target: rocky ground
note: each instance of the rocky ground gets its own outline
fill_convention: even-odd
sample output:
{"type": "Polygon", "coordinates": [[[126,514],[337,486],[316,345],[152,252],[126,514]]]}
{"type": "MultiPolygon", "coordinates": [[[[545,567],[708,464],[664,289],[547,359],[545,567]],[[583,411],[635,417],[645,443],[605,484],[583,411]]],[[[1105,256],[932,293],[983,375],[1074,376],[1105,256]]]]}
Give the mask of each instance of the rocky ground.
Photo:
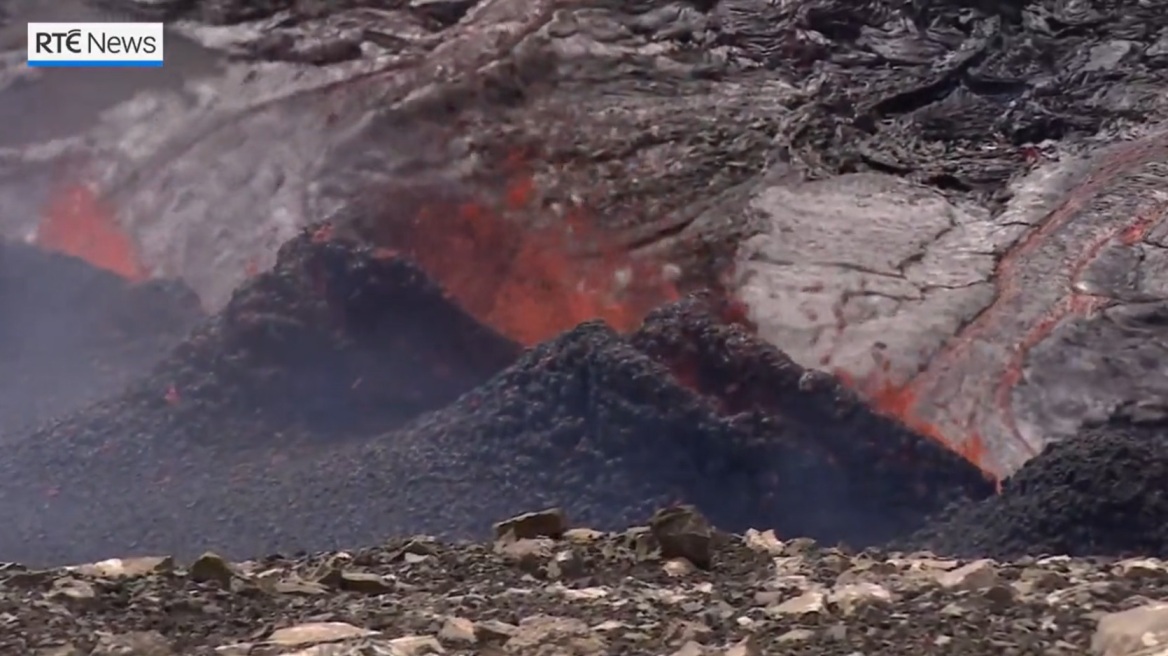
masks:
{"type": "Polygon", "coordinates": [[[452,545],[426,537],[394,539],[364,549],[230,562],[210,552],[185,563],[163,556],[107,560],[68,568],[32,570],[10,565],[0,571],[0,650],[34,656],[246,656],[419,656],[429,654],[755,656],[777,653],[836,654],[1095,654],[1099,656],[1141,656],[1156,653],[1168,635],[1168,605],[1157,601],[1168,582],[1168,564],[1157,559],[1105,560],[1050,556],[1010,562],[947,559],[928,553],[851,552],[819,546],[807,539],[779,540],[772,531],[730,535],[716,530],[690,508],[672,507],[655,513],[646,525],[611,534],[570,526],[556,510],[531,513],[496,524],[496,542],[452,545]]]}

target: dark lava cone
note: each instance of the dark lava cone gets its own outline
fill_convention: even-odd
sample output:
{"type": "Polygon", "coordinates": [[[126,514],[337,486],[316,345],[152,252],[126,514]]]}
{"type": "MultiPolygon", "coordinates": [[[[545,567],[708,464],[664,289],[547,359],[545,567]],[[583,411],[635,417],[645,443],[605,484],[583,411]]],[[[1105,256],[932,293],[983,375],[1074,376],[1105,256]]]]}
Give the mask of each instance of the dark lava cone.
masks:
{"type": "Polygon", "coordinates": [[[1001,495],[945,513],[909,541],[908,548],[924,548],[954,556],[1012,558],[1024,555],[1168,556],[1168,444],[1161,430],[1113,426],[1092,431],[1077,438],[1052,444],[1003,483],[1001,495]]]}
{"type": "Polygon", "coordinates": [[[757,338],[732,319],[737,308],[692,298],[654,312],[632,339],[634,345],[665,365],[684,382],[715,402],[723,416],[751,417],[768,428],[777,450],[765,460],[764,470],[775,479],[771,492],[802,502],[774,501],[773,526],[782,534],[869,545],[907,533],[920,525],[923,517],[956,500],[985,498],[993,493],[993,486],[979,470],[944,446],[874,412],[832,376],[802,368],[779,350],[757,338]]]}
{"type": "Polygon", "coordinates": [[[328,238],[330,230],[326,227],[305,232],[282,247],[275,268],[251,280],[236,291],[227,307],[161,364],[141,392],[157,406],[174,405],[165,414],[206,418],[213,413],[264,417],[270,429],[293,422],[328,435],[355,430],[386,431],[423,412],[441,407],[514,361],[520,348],[477,322],[444,296],[443,291],[412,263],[371,249],[328,238]]]}
{"type": "Polygon", "coordinates": [[[0,372],[0,435],[24,429],[109,395],[148,371],[165,353],[179,343],[203,315],[196,295],[181,284],[161,280],[135,284],[73,257],[52,253],[25,244],[0,241],[0,372]]]}

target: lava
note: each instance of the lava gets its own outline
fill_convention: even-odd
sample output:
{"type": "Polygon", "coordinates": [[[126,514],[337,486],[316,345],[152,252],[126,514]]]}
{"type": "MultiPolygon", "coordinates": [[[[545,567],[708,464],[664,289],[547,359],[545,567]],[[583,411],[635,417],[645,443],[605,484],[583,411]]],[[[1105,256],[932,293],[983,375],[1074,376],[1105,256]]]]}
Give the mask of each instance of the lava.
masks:
{"type": "Polygon", "coordinates": [[[51,196],[44,209],[36,236],[37,245],[48,250],[59,252],[84,260],[95,267],[110,271],[132,281],[143,281],[149,276],[139,257],[134,242],[118,225],[113,211],[103,204],[91,188],[83,184],[65,185],[51,196]]]}
{"type": "Polygon", "coordinates": [[[942,427],[926,419],[919,411],[923,392],[913,383],[897,385],[879,376],[870,376],[861,380],[845,371],[837,370],[833,374],[845,385],[861,394],[877,412],[896,419],[909,428],[949,448],[996,481],[999,477],[988,464],[986,458],[988,451],[983,438],[976,430],[972,430],[958,439],[946,434],[942,427]]]}
{"type": "Polygon", "coordinates": [[[530,174],[519,170],[508,181],[498,207],[482,202],[425,202],[405,228],[396,228],[386,246],[409,257],[435,278],[460,305],[479,320],[522,345],[532,346],[588,320],[601,319],[618,331],[634,330],[651,310],[680,296],[665,264],[632,257],[613,238],[599,229],[586,211],[578,207],[542,226],[532,224],[544,218],[536,200],[536,182],[530,174]]]}
{"type": "Polygon", "coordinates": [[[1100,162],[1096,169],[1035,227],[1000,258],[993,278],[998,288],[994,301],[962,329],[908,381],[888,381],[887,365],[861,380],[845,371],[834,372],[843,382],[867,398],[876,410],[949,447],[998,480],[1011,473],[1010,463],[998,461],[995,450],[987,448],[986,437],[1007,441],[1028,459],[1038,450],[1023,437],[1016,422],[1012,396],[1015,387],[1024,380],[1024,367],[1030,352],[1070,318],[1093,316],[1114,301],[1110,297],[1089,293],[1079,282],[1089,266],[1109,247],[1134,245],[1162,220],[1168,203],[1161,202],[1126,217],[1107,217],[1094,230],[1071,237],[1057,236],[1081,216],[1090,203],[1126,174],[1156,158],[1160,145],[1155,139],[1122,148],[1100,162]],[[1042,283],[1054,286],[1045,300],[1033,284],[1035,273],[1026,269],[1043,256],[1038,252],[1053,245],[1060,247],[1053,272],[1045,274],[1042,283]],[[978,345],[998,341],[1010,345],[1003,357],[987,359],[978,345]]]}

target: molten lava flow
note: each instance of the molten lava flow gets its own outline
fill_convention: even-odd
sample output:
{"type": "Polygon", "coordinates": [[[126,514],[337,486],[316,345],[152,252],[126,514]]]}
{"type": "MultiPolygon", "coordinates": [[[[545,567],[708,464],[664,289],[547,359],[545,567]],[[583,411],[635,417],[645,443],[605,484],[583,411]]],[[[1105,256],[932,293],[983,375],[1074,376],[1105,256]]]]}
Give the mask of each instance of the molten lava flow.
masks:
{"type": "Polygon", "coordinates": [[[909,428],[949,448],[991,477],[997,480],[996,474],[986,464],[987,449],[981,436],[974,431],[957,440],[945,434],[941,427],[927,420],[919,414],[921,393],[912,383],[905,385],[896,385],[872,375],[863,381],[845,371],[835,370],[834,374],[843,384],[861,394],[876,411],[888,417],[895,418],[909,428]]]}
{"type": "Polygon", "coordinates": [[[1119,149],[1101,161],[1092,173],[1034,228],[1000,257],[995,270],[996,295],[992,303],[958,333],[909,381],[889,383],[886,368],[860,380],[846,372],[835,372],[839,378],[869,400],[876,409],[945,444],[1000,481],[1019,463],[1005,463],[987,448],[983,436],[992,437],[1027,457],[1035,456],[1038,449],[1024,438],[1015,417],[1012,394],[1024,379],[1023,370],[1030,353],[1070,319],[1094,316],[1116,301],[1109,296],[1092,293],[1083,279],[1090,268],[1109,247],[1136,245],[1168,217],[1168,203],[1158,199],[1129,216],[1117,216],[1091,205],[1120,182],[1137,176],[1144,165],[1163,161],[1166,146],[1153,139],[1119,149]],[[984,344],[1009,346],[990,356],[985,355],[984,344]]]}
{"type": "Polygon", "coordinates": [[[110,271],[132,281],[140,281],[147,278],[147,272],[140,262],[133,240],[120,229],[112,211],[102,204],[93,191],[85,185],[78,184],[65,187],[51,196],[44,210],[37,232],[36,243],[47,250],[56,251],[82,259],[96,267],[110,271]]]}
{"type": "Polygon", "coordinates": [[[635,329],[650,310],[678,298],[677,290],[662,264],[631,258],[617,242],[596,228],[585,212],[577,210],[551,227],[532,228],[529,220],[521,220],[515,215],[529,217],[539,209],[534,207],[535,185],[531,175],[520,172],[508,183],[499,210],[477,202],[426,204],[405,230],[397,230],[387,246],[410,257],[438,281],[467,311],[499,332],[526,346],[548,339],[587,320],[600,319],[619,331],[635,329]]]}

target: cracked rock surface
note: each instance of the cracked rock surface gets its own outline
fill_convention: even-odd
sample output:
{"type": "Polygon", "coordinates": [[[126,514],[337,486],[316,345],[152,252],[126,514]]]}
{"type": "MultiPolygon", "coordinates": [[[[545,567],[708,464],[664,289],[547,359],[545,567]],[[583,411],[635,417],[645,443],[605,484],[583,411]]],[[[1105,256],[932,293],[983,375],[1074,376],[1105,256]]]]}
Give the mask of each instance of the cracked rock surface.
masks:
{"type": "Polygon", "coordinates": [[[601,655],[609,653],[687,656],[751,656],[770,653],[845,654],[1083,654],[1129,656],[1149,654],[1168,637],[1168,608],[1161,601],[1168,578],[1168,565],[1156,559],[1105,560],[1052,557],[1008,561],[943,559],[928,553],[850,553],[751,529],[740,537],[712,529],[698,517],[685,520],[679,534],[644,526],[609,534],[567,524],[558,521],[520,522],[493,543],[451,545],[421,536],[348,551],[230,561],[211,553],[183,562],[164,556],[119,558],[45,571],[7,564],[0,572],[0,649],[35,656],[141,654],[156,656],[268,655],[275,656],[407,656],[425,654],[601,655]],[[702,552],[710,558],[699,567],[691,558],[702,552]]]}

